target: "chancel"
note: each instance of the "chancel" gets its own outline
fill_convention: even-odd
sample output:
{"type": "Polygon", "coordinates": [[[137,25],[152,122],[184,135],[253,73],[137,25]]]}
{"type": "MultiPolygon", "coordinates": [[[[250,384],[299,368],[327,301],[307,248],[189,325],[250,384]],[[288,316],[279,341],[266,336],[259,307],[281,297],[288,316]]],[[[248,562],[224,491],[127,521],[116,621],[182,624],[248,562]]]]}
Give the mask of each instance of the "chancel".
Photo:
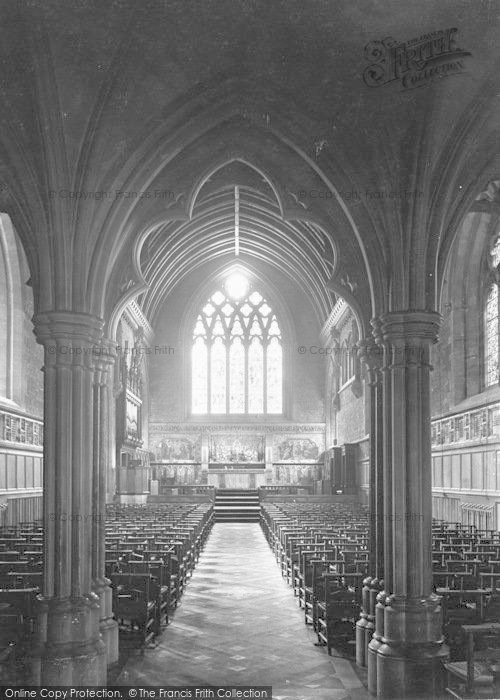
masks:
{"type": "Polygon", "coordinates": [[[391,698],[500,697],[500,307],[499,8],[489,0],[310,2],[135,0],[23,0],[2,3],[0,150],[0,684],[21,693],[24,688],[194,688],[199,696],[216,688],[296,700],[391,698]]]}

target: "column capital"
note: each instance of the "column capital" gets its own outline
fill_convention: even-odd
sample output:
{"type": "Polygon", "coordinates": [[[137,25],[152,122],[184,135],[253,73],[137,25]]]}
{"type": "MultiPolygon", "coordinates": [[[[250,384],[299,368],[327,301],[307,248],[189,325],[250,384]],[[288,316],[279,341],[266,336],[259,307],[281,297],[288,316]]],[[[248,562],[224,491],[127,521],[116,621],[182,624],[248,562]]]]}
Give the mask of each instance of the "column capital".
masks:
{"type": "Polygon", "coordinates": [[[377,340],[394,345],[430,345],[437,342],[441,321],[441,317],[439,313],[433,311],[417,310],[407,310],[399,312],[390,312],[382,315],[377,321],[376,328],[372,320],[377,340]]]}
{"type": "Polygon", "coordinates": [[[369,370],[376,370],[382,368],[383,360],[383,350],[380,345],[376,341],[374,337],[368,337],[361,340],[357,343],[359,358],[365,363],[369,370]]]}
{"type": "Polygon", "coordinates": [[[34,320],[34,330],[36,338],[39,343],[44,345],[53,341],[70,341],[75,343],[82,342],[87,344],[92,343],[100,343],[101,341],[104,324],[103,320],[93,315],[81,312],[65,311],[48,311],[37,314],[34,320]]]}
{"type": "Polygon", "coordinates": [[[97,370],[103,373],[109,372],[114,365],[118,354],[116,344],[117,343],[106,337],[102,337],[93,350],[93,356],[96,367],[97,370]]]}

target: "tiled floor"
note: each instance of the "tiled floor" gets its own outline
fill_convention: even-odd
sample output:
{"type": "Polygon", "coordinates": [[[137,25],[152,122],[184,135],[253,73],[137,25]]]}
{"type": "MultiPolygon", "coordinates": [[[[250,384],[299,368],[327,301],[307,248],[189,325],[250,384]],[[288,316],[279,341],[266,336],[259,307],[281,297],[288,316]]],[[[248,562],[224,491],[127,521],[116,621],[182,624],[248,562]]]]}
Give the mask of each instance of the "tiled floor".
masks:
{"type": "Polygon", "coordinates": [[[305,627],[303,617],[291,590],[282,578],[271,551],[258,524],[250,523],[217,523],[212,531],[193,576],[171,623],[163,633],[157,647],[131,657],[117,679],[116,685],[207,685],[218,686],[271,685],[274,700],[366,700],[370,697],[347,659],[329,657],[324,649],[314,646],[315,637],[310,629],[305,627]]]}

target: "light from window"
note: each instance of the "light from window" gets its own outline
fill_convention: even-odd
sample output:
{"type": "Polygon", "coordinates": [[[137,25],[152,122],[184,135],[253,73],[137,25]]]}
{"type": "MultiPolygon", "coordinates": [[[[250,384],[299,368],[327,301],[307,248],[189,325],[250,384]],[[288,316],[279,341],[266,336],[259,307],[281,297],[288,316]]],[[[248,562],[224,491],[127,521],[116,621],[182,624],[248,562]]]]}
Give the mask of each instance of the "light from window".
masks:
{"type": "Polygon", "coordinates": [[[496,268],[500,262],[500,237],[498,237],[493,245],[490,250],[491,263],[494,268],[496,268]]]}
{"type": "Polygon", "coordinates": [[[500,376],[499,365],[499,320],[499,296],[497,274],[498,267],[500,263],[500,235],[497,235],[489,250],[488,262],[490,270],[488,277],[488,283],[484,311],[484,347],[485,381],[486,386],[491,386],[499,383],[500,376]]]}
{"type": "Polygon", "coordinates": [[[235,300],[240,299],[245,296],[248,290],[248,282],[245,276],[240,273],[236,272],[229,276],[226,282],[226,289],[228,294],[230,298],[235,300]]]}
{"type": "Polygon", "coordinates": [[[282,335],[276,316],[270,306],[261,294],[254,290],[249,294],[249,282],[241,273],[233,273],[226,281],[224,287],[216,291],[207,302],[195,322],[191,357],[192,361],[192,414],[282,414],[283,375],[282,370],[282,335]]]}
{"type": "Polygon", "coordinates": [[[192,408],[194,413],[203,413],[206,411],[208,394],[207,377],[207,364],[208,358],[207,347],[202,337],[199,336],[195,338],[192,349],[192,368],[193,372],[192,381],[193,386],[192,403],[192,408]]]}
{"type": "Polygon", "coordinates": [[[486,301],[485,316],[485,335],[486,385],[489,386],[498,383],[499,379],[499,310],[498,306],[499,302],[498,287],[497,283],[493,282],[489,287],[486,301]]]}
{"type": "Polygon", "coordinates": [[[342,346],[341,351],[340,381],[340,386],[342,386],[348,382],[355,374],[355,368],[354,355],[352,349],[352,338],[350,335],[342,346]]]}
{"type": "Polygon", "coordinates": [[[230,358],[230,413],[245,413],[245,378],[244,374],[245,360],[245,346],[244,348],[242,337],[238,335],[232,338],[229,352],[230,358]]]}
{"type": "Polygon", "coordinates": [[[269,413],[280,413],[282,402],[282,349],[278,336],[273,336],[270,340],[267,353],[267,409],[269,413]]]}

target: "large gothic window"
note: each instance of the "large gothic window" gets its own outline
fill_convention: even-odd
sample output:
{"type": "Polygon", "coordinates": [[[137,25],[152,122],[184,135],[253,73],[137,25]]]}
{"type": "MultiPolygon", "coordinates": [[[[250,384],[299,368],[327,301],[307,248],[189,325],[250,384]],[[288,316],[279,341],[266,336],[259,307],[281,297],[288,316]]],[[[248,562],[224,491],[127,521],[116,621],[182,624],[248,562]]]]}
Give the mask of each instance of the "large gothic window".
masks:
{"type": "Polygon", "coordinates": [[[246,277],[239,273],[233,273],[210,297],[197,317],[192,338],[192,369],[191,373],[192,414],[282,414],[283,381],[282,376],[282,337],[276,314],[260,292],[251,288],[246,277]]]}
{"type": "Polygon", "coordinates": [[[485,379],[486,386],[498,384],[500,379],[499,354],[500,350],[499,335],[500,329],[499,322],[500,318],[499,309],[499,296],[498,283],[495,274],[500,263],[500,236],[498,236],[490,249],[488,259],[490,272],[486,295],[484,321],[485,379]]]}

